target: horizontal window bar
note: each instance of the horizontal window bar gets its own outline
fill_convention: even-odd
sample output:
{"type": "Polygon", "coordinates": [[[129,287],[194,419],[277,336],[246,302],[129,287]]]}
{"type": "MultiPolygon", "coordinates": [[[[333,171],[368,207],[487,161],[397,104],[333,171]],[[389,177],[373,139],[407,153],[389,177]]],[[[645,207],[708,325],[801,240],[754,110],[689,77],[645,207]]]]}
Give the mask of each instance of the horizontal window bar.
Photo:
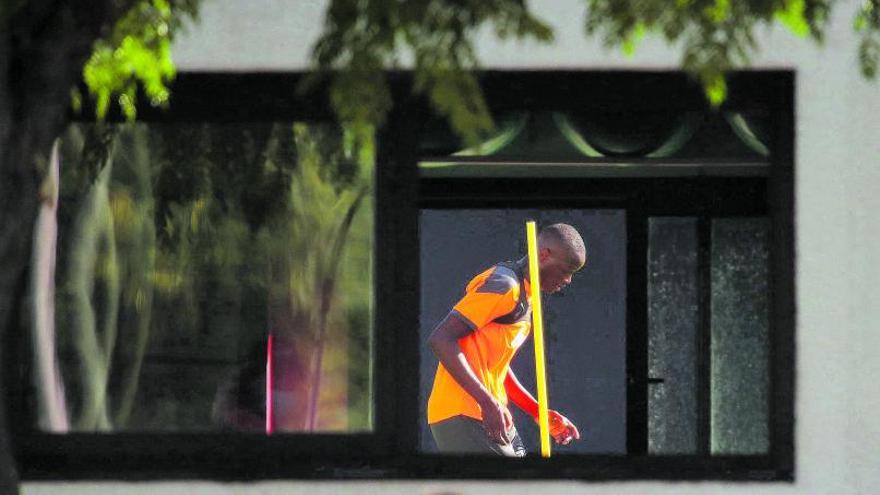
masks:
{"type": "Polygon", "coordinates": [[[576,177],[581,178],[634,178],[667,177],[765,177],[769,175],[769,164],[765,162],[651,162],[647,161],[611,162],[606,161],[598,162],[589,161],[571,162],[531,162],[476,160],[463,161],[423,161],[418,164],[421,178],[497,177],[524,178],[530,177],[555,178],[576,177]]]}

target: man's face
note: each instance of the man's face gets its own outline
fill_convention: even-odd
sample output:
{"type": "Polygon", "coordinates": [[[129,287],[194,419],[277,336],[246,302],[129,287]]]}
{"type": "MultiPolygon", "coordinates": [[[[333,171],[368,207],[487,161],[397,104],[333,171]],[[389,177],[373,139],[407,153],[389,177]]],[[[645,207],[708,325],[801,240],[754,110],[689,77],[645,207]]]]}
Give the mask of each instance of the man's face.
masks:
{"type": "Polygon", "coordinates": [[[585,260],[581,257],[571,256],[566,253],[562,253],[552,249],[542,249],[540,270],[541,280],[541,291],[549,293],[555,293],[571,283],[573,274],[579,270],[584,266],[585,260]]]}

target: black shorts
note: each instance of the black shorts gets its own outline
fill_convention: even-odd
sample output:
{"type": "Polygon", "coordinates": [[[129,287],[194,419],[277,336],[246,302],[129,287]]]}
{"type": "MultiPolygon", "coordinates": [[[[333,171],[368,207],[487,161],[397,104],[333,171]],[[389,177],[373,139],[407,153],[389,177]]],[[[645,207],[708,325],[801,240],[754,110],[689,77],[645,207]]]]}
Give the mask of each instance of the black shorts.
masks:
{"type": "Polygon", "coordinates": [[[481,422],[469,417],[460,415],[429,425],[439,452],[446,453],[491,454],[513,457],[521,457],[525,456],[526,451],[522,441],[515,427],[508,430],[507,435],[511,442],[505,445],[497,443],[489,438],[481,422]]]}

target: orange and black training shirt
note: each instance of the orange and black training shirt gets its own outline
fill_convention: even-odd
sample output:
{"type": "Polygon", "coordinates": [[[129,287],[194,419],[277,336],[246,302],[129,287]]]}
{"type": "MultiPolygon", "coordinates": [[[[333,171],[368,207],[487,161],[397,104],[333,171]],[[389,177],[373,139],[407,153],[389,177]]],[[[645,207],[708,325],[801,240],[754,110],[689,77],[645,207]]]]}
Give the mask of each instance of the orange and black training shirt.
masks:
{"type": "MultiPolygon", "coordinates": [[[[472,369],[481,382],[500,403],[506,405],[508,401],[504,384],[512,358],[530,333],[531,295],[529,283],[523,279],[521,269],[513,262],[504,262],[489,268],[472,279],[467,286],[465,294],[454,307],[450,316],[459,318],[474,331],[459,340],[458,344],[472,369]]],[[[439,362],[427,408],[428,423],[433,424],[457,415],[463,415],[482,420],[481,410],[476,400],[467,393],[439,362]]]]}

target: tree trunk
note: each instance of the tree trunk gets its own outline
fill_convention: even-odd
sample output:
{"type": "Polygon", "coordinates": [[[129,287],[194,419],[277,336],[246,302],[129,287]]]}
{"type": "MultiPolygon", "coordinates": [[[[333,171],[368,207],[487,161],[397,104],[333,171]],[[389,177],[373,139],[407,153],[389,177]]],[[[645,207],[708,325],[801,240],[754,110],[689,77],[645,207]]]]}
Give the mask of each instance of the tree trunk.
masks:
{"type": "Polygon", "coordinates": [[[149,340],[154,292],[150,277],[155,268],[156,234],[154,219],[155,211],[151,175],[150,135],[145,127],[136,125],[131,128],[129,145],[132,150],[133,168],[136,178],[136,230],[134,242],[128,254],[131,258],[124,291],[134,292],[134,296],[122,297],[128,301],[135,300],[126,309],[129,322],[133,321],[133,328],[125,328],[127,333],[120,343],[124,351],[119,360],[123,367],[121,385],[118,395],[118,404],[114,417],[114,423],[117,428],[125,428],[135,403],[141,371],[149,340]]]}
{"type": "Polygon", "coordinates": [[[52,150],[49,170],[40,192],[41,203],[34,240],[32,275],[31,280],[34,362],[38,409],[38,424],[40,429],[56,433],[66,433],[69,428],[64,388],[59,367],[56,350],[55,305],[55,283],[56,253],[58,230],[57,214],[59,195],[60,168],[59,141],[55,140],[52,150]]]}
{"type": "MultiPolygon", "coordinates": [[[[17,477],[6,421],[7,397],[21,397],[24,385],[18,376],[5,376],[18,370],[9,364],[9,359],[20,350],[23,331],[18,315],[27,293],[25,279],[31,253],[32,234],[37,210],[38,163],[45,163],[53,140],[64,128],[71,89],[81,77],[81,70],[94,41],[101,34],[102,26],[111,25],[131,2],[119,5],[111,0],[91,0],[76,2],[69,0],[29,0],[7,19],[0,19],[0,382],[9,393],[0,395],[0,495],[18,494],[17,477]]],[[[19,430],[28,425],[16,425],[19,430]]]]}
{"type": "Polygon", "coordinates": [[[119,296],[118,263],[115,253],[114,227],[109,200],[109,184],[112,171],[112,151],[95,183],[91,186],[81,206],[74,236],[77,240],[71,255],[68,277],[75,316],[72,320],[74,331],[74,344],[78,353],[83,399],[83,406],[76,424],[77,429],[88,431],[97,430],[107,431],[111,428],[107,404],[107,391],[113,351],[115,346],[119,296]],[[94,298],[96,281],[102,285],[100,300],[94,298]],[[100,309],[102,317],[98,321],[96,309],[100,309]]]}
{"type": "Polygon", "coordinates": [[[320,306],[318,317],[318,330],[311,373],[311,388],[309,401],[308,424],[308,431],[316,431],[318,427],[319,402],[323,363],[323,357],[326,344],[327,323],[332,304],[336,295],[336,281],[344,252],[349,230],[362,201],[366,195],[367,191],[366,187],[362,187],[355,197],[348,209],[344,218],[334,235],[334,244],[329,255],[329,271],[321,282],[321,289],[318,295],[320,306]]]}

